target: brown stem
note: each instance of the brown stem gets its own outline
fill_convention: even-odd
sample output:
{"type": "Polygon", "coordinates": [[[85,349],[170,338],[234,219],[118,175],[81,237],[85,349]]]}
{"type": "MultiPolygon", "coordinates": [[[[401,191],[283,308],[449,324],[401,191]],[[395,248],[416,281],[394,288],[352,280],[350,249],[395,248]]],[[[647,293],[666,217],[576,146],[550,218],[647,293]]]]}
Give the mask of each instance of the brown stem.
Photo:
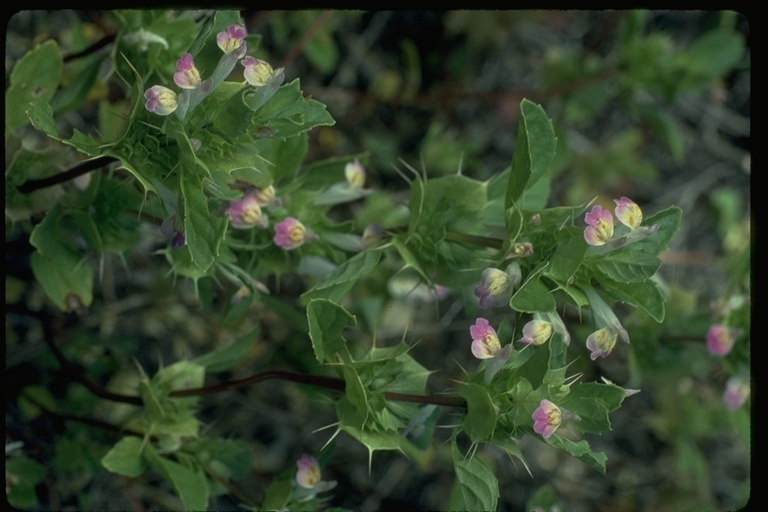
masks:
{"type": "Polygon", "coordinates": [[[79,52],[72,54],[67,55],[63,57],[63,62],[69,62],[76,59],[83,57],[95,52],[104,47],[112,43],[116,38],[116,34],[110,34],[103,37],[98,41],[87,48],[79,52]]]}
{"type": "Polygon", "coordinates": [[[83,162],[61,173],[45,178],[25,181],[18,188],[19,192],[24,193],[28,193],[65,182],[92,171],[120,161],[113,157],[102,156],[94,159],[83,162]]]}
{"type": "Polygon", "coordinates": [[[301,51],[308,42],[314,36],[330,17],[334,11],[332,10],[326,10],[318,17],[306,31],[301,38],[290,50],[282,62],[281,67],[286,68],[296,59],[301,51]]]}
{"type": "MultiPolygon", "coordinates": [[[[346,388],[343,379],[338,378],[301,374],[287,371],[273,370],[256,374],[240,380],[229,381],[206,387],[173,391],[168,395],[172,397],[182,397],[197,396],[217,393],[226,390],[248,386],[265,380],[276,379],[311,385],[341,392],[346,388]]],[[[383,396],[388,400],[439,405],[453,407],[466,408],[466,403],[464,399],[457,397],[434,395],[418,395],[389,392],[384,392],[383,396]]]]}

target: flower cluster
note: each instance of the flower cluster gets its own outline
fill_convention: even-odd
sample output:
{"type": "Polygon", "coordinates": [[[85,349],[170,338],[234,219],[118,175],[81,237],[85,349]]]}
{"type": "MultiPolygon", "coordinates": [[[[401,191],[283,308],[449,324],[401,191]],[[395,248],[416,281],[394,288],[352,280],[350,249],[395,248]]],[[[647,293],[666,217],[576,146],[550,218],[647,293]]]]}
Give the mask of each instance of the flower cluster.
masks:
{"type": "Polygon", "coordinates": [[[244,67],[244,77],[246,82],[253,86],[263,86],[272,78],[274,72],[271,65],[267,62],[250,56],[244,57],[247,50],[245,39],[247,33],[244,27],[237,24],[232,24],[224,31],[217,34],[217,44],[224,54],[211,78],[203,80],[191,54],[185,52],[177,62],[176,71],[173,76],[174,84],[186,91],[179,95],[169,88],[161,85],[155,85],[146,90],[144,96],[146,100],[145,106],[147,110],[161,116],[166,116],[178,110],[182,113],[176,112],[183,119],[187,109],[190,109],[200,101],[222,80],[228,75],[237,60],[242,59],[241,63],[244,67]],[[193,101],[189,95],[193,91],[197,91],[197,95],[193,101]],[[181,97],[187,92],[187,97],[181,97]],[[183,103],[185,108],[179,108],[183,103]]]}
{"type": "MultiPolygon", "coordinates": [[[[605,244],[614,237],[614,221],[613,216],[610,212],[599,205],[594,205],[592,210],[586,213],[585,218],[587,225],[584,232],[584,237],[588,244],[595,246],[600,246],[605,244]]],[[[630,199],[626,197],[622,197],[613,201],[616,202],[615,213],[620,222],[626,226],[632,231],[636,230],[640,226],[643,217],[642,212],[638,205],[630,199]]]]}

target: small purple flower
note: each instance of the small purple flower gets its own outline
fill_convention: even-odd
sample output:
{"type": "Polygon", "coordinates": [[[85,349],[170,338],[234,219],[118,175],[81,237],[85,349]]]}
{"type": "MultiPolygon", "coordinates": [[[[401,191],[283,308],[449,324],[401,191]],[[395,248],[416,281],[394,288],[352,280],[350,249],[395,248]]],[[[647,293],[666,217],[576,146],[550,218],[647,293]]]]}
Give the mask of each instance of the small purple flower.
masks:
{"type": "Polygon", "coordinates": [[[291,250],[300,246],[304,243],[318,239],[317,235],[307,228],[299,221],[292,217],[288,217],[274,226],[275,232],[273,239],[275,244],[286,250],[291,250]]]}
{"type": "Polygon", "coordinates": [[[244,67],[244,77],[247,83],[253,86],[263,86],[269,81],[273,74],[273,67],[266,61],[249,56],[247,56],[242,59],[241,63],[244,67]]]}
{"type": "Polygon", "coordinates": [[[243,198],[231,202],[229,207],[224,212],[231,217],[231,227],[238,229],[248,229],[254,227],[266,228],[268,225],[268,220],[267,215],[263,214],[254,190],[252,189],[247,192],[243,198]]]}
{"type": "Polygon", "coordinates": [[[494,328],[490,326],[488,320],[484,318],[477,318],[475,324],[470,327],[470,333],[473,340],[471,346],[471,350],[474,356],[479,359],[489,359],[495,357],[501,349],[500,341],[494,328]]]}
{"type": "Polygon", "coordinates": [[[534,431],[546,439],[550,437],[562,422],[563,417],[562,410],[556,405],[547,399],[542,399],[539,406],[532,415],[534,422],[534,431]]]}
{"type": "Polygon", "coordinates": [[[731,352],[734,345],[738,332],[734,329],[729,328],[718,324],[714,324],[709,329],[706,335],[707,350],[711,353],[720,356],[724,356],[731,352]]]}
{"type": "Polygon", "coordinates": [[[245,42],[246,30],[243,26],[234,24],[228,27],[226,31],[219,32],[217,35],[217,44],[224,53],[228,55],[236,54],[238,59],[246,53],[247,49],[245,42]]]}
{"type": "Polygon", "coordinates": [[[618,333],[607,326],[596,331],[589,335],[586,341],[586,346],[591,352],[590,357],[593,361],[600,357],[607,357],[611,352],[615,346],[618,337],[618,333]]]}
{"type": "Polygon", "coordinates": [[[386,233],[384,229],[380,225],[376,224],[369,224],[363,229],[362,239],[365,245],[369,246],[377,242],[383,238],[386,233]]]}
{"type": "Polygon", "coordinates": [[[147,110],[156,114],[163,116],[168,115],[175,111],[178,106],[177,96],[175,92],[163,86],[156,85],[146,90],[144,96],[147,100],[145,106],[147,110]]]}
{"type": "Polygon", "coordinates": [[[511,296],[514,286],[520,283],[522,277],[520,267],[517,262],[514,262],[507,267],[506,272],[495,268],[486,268],[481,275],[481,284],[475,287],[474,294],[478,297],[480,307],[486,309],[495,306],[501,306],[507,303],[511,296]]]}
{"type": "Polygon", "coordinates": [[[352,162],[348,162],[345,166],[344,170],[346,179],[351,188],[358,189],[362,189],[364,186],[366,178],[366,171],[357,158],[352,162]]]}
{"type": "Polygon", "coordinates": [[[172,215],[163,220],[159,230],[166,238],[170,239],[171,247],[176,248],[183,247],[185,244],[185,236],[183,230],[178,227],[178,222],[176,215],[172,215]]]}
{"type": "Polygon", "coordinates": [[[302,487],[310,489],[320,482],[321,478],[321,471],[317,460],[310,455],[304,454],[296,463],[298,470],[296,476],[296,482],[302,487]]]}
{"type": "Polygon", "coordinates": [[[614,201],[616,205],[615,213],[620,222],[628,227],[633,231],[639,227],[643,218],[642,210],[640,208],[635,202],[624,196],[619,199],[615,199],[614,201]]]}
{"type": "Polygon", "coordinates": [[[192,55],[188,53],[184,53],[182,57],[177,62],[177,72],[175,73],[173,78],[176,85],[183,89],[196,89],[202,82],[199,71],[195,66],[192,55]]]}
{"type": "Polygon", "coordinates": [[[613,236],[614,228],[613,216],[609,211],[604,209],[599,205],[595,205],[590,212],[586,213],[585,217],[585,221],[588,225],[584,232],[584,237],[588,244],[595,246],[600,246],[605,244],[613,236]]]}
{"type": "Polygon", "coordinates": [[[504,259],[511,259],[515,258],[526,257],[532,255],[534,251],[533,246],[530,242],[524,242],[520,243],[516,243],[512,246],[511,251],[504,259]]]}
{"type": "Polygon", "coordinates": [[[526,345],[541,345],[550,339],[554,331],[552,323],[542,320],[531,320],[524,325],[523,330],[523,337],[517,342],[526,345]]]}
{"type": "Polygon", "coordinates": [[[727,406],[733,411],[739,409],[746,401],[750,394],[750,380],[742,376],[733,376],[727,381],[725,391],[723,395],[723,399],[727,406]]]}

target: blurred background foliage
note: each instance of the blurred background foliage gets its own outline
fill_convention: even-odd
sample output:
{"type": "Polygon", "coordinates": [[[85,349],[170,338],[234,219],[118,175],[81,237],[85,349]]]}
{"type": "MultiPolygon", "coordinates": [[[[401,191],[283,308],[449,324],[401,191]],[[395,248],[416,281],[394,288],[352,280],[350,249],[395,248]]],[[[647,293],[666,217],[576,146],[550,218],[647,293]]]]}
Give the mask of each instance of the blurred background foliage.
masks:
{"type": "MultiPolygon", "coordinates": [[[[528,438],[520,442],[528,469],[494,451],[477,452],[494,466],[501,485],[501,510],[734,510],[750,499],[750,407],[730,412],[721,401],[726,378],[749,366],[749,343],[741,343],[725,360],[708,354],[703,340],[708,326],[717,320],[718,303],[732,301],[731,320],[750,336],[750,27],[745,16],[731,11],[241,11],[249,33],[261,36],[257,56],[286,69],[286,82],[298,77],[305,93],[326,104],[337,124],[312,131],[307,161],[364,153],[371,187],[380,190],[351,208],[361,227],[372,220],[395,226],[407,218],[408,184],[401,176],[410,166],[432,177],[458,172],[485,181],[508,166],[513,155],[519,102],[524,97],[541,104],[556,126],[558,145],[550,204],[581,204],[593,199],[607,206],[613,197],[629,196],[650,213],[672,204],[684,209],[683,224],[659,276],[668,294],[666,323],[660,325],[638,312],[628,311],[624,324],[632,335],[632,346],[596,363],[579,358],[571,369],[590,380],[602,377],[641,391],[612,416],[614,431],[590,442],[609,456],[606,477],[528,438]]],[[[168,280],[164,258],[154,255],[156,240],[144,232],[135,246],[101,258],[93,305],[87,314],[60,316],[52,329],[65,340],[64,353],[90,379],[112,390],[135,389],[138,377],[132,357],[149,373],[176,360],[193,357],[259,328],[261,335],[256,347],[232,373],[232,378],[268,367],[310,371],[316,366],[307,347],[305,319],[296,302],[306,283],[291,274],[268,283],[274,294],[240,311],[228,302],[232,292],[209,280],[197,284],[168,280]]],[[[47,310],[44,295],[31,279],[29,241],[6,214],[6,471],[25,484],[14,488],[21,507],[73,510],[174,508],[179,504],[159,480],[131,480],[106,473],[98,462],[117,437],[108,428],[71,419],[82,415],[120,426],[131,419],[128,407],[98,399],[70,378],[44,344],[41,324],[33,313],[47,310]]],[[[325,393],[290,383],[269,382],[204,401],[199,417],[211,430],[249,442],[255,460],[242,492],[259,500],[271,479],[304,453],[319,450],[330,434],[312,432],[335,421],[325,393]]],[[[425,368],[445,370],[429,378],[431,390],[451,388],[468,358],[467,329],[473,318],[471,290],[454,290],[441,302],[412,292],[415,276],[375,274],[351,292],[362,317],[350,340],[419,340],[412,353],[425,368]]],[[[409,461],[397,453],[376,453],[369,475],[365,448],[340,436],[323,476],[340,482],[330,503],[356,510],[406,510],[443,509],[453,477],[448,446],[437,440],[425,460],[409,461]]],[[[10,18],[6,30],[6,84],[13,64],[36,44],[53,37],[67,56],[115,34],[112,11],[23,11],[10,18]]],[[[97,133],[100,117],[125,111],[125,91],[103,66],[93,66],[82,109],[69,109],[78,99],[59,98],[60,123],[87,133],[97,133]]],[[[77,161],[70,152],[52,145],[49,149],[63,168],[77,161]]],[[[38,147],[47,143],[30,128],[21,129],[25,144],[38,147]]],[[[222,495],[211,509],[234,507],[238,501],[222,495]]],[[[458,416],[447,410],[440,424],[453,424],[458,416]]],[[[72,76],[90,62],[73,60],[72,76]]],[[[574,340],[583,340],[588,333],[574,329],[574,340]]]]}

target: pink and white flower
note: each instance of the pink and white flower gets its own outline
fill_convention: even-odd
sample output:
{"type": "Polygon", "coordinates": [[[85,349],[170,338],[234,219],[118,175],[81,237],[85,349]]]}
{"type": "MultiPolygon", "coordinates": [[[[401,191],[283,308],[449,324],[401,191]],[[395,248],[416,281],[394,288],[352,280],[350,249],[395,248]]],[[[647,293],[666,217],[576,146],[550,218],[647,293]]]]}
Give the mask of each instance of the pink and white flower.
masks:
{"type": "Polygon", "coordinates": [[[146,100],[145,108],[149,111],[162,116],[168,115],[174,112],[178,106],[178,101],[176,93],[167,87],[156,85],[146,90],[144,96],[146,100]]]}
{"type": "Polygon", "coordinates": [[[607,210],[603,209],[600,205],[595,205],[590,212],[587,212],[585,216],[585,222],[589,225],[585,228],[584,237],[588,244],[595,246],[600,246],[605,244],[612,238],[614,231],[614,223],[612,214],[607,210]]]}
{"type": "Polygon", "coordinates": [[[192,55],[188,53],[184,53],[182,57],[177,62],[177,72],[175,73],[173,78],[176,85],[183,89],[196,89],[202,82],[200,74],[194,63],[192,55]]]}
{"type": "Polygon", "coordinates": [[[292,217],[288,217],[274,226],[275,232],[273,239],[275,244],[286,250],[292,250],[307,242],[313,241],[318,239],[317,235],[306,227],[299,221],[292,217]]]}
{"type": "Polygon", "coordinates": [[[470,333],[473,340],[471,346],[471,350],[474,356],[479,359],[489,359],[495,357],[501,349],[501,345],[497,334],[494,328],[489,325],[489,321],[484,318],[477,318],[475,324],[470,327],[470,333]]]}

